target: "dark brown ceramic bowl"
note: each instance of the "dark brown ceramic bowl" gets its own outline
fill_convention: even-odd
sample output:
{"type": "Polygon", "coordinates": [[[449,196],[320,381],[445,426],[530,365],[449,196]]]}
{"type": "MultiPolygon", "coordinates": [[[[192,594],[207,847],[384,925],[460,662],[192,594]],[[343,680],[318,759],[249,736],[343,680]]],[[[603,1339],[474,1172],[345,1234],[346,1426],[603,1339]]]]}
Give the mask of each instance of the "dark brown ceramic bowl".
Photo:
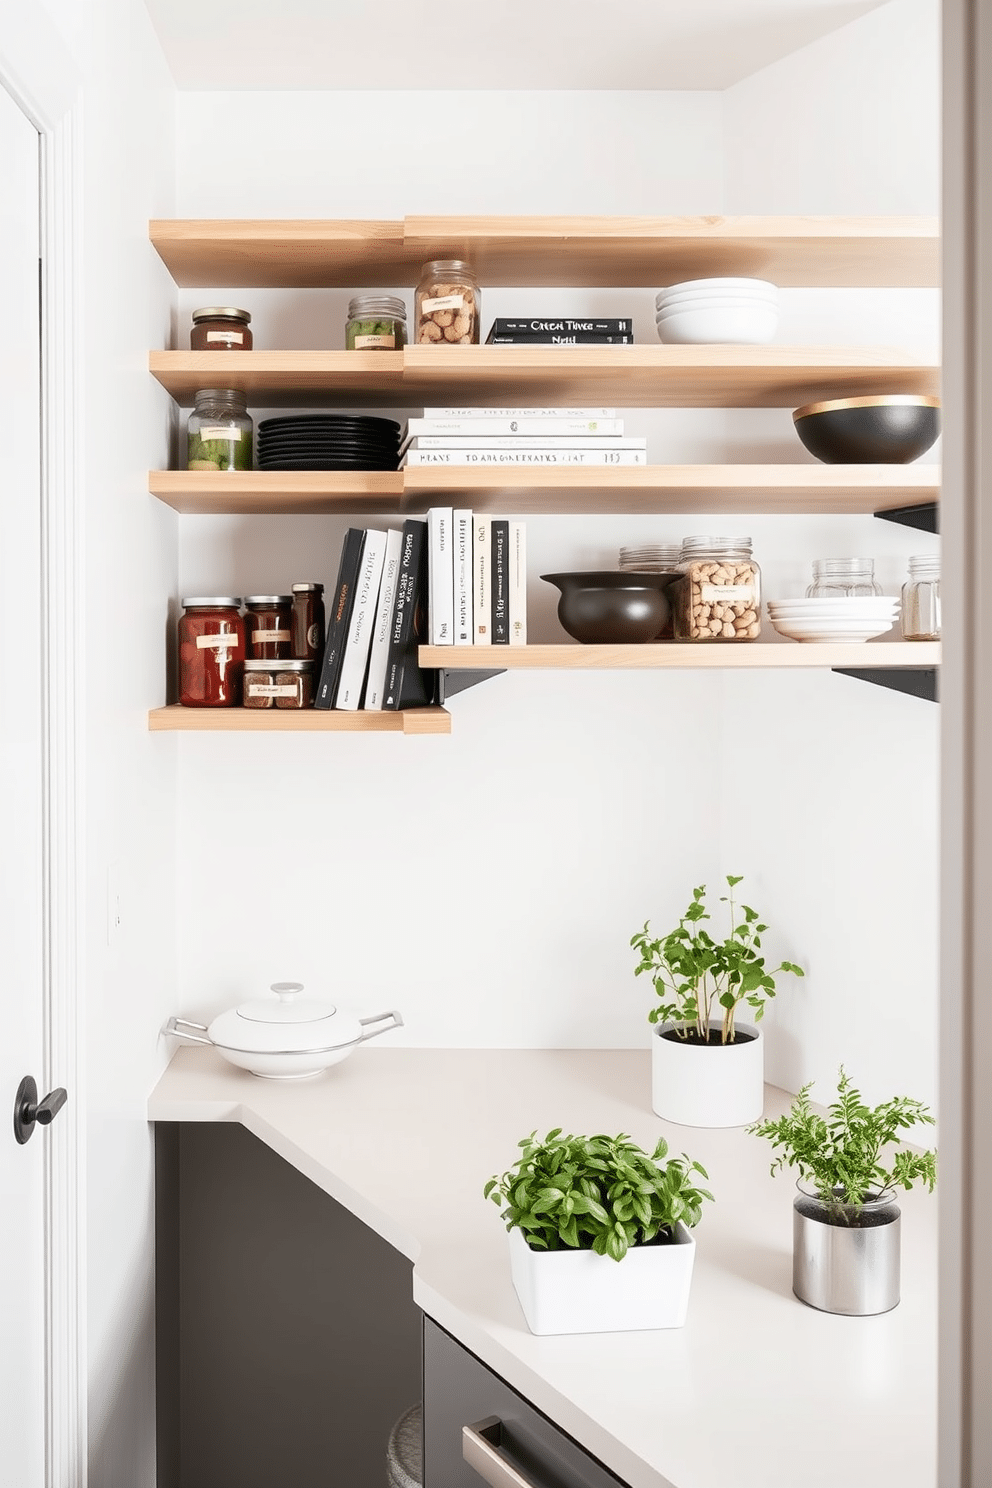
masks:
{"type": "Polygon", "coordinates": [[[933,445],[940,432],[939,398],[920,395],[877,395],[812,403],[796,410],[793,415],[796,431],[804,446],[818,459],[826,463],[908,463],[917,459],[933,445]]]}
{"type": "Polygon", "coordinates": [[[590,644],[625,644],[651,642],[666,625],[670,613],[667,586],[680,575],[676,573],[638,573],[615,571],[586,571],[541,575],[542,579],[557,586],[562,591],[558,604],[558,618],[568,634],[580,642],[590,644]]]}

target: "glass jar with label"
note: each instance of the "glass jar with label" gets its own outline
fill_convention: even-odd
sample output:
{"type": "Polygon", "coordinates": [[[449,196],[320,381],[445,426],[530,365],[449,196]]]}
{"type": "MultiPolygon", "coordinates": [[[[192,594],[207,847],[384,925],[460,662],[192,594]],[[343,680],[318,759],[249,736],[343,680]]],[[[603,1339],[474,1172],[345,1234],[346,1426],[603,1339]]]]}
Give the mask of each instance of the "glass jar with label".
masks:
{"type": "Polygon", "coordinates": [[[818,598],[869,597],[881,594],[881,589],[874,576],[874,558],[853,558],[849,559],[819,559],[812,561],[813,581],[806,589],[806,598],[818,598]]]}
{"type": "Polygon", "coordinates": [[[179,681],[179,701],[185,707],[213,707],[236,706],[240,701],[245,652],[245,624],[240,612],[241,599],[237,597],[188,597],[181,600],[184,612],[178,623],[179,681]]]}
{"type": "Polygon", "coordinates": [[[681,641],[750,641],[760,634],[761,597],[759,568],[752,557],[751,537],[718,537],[702,535],[683,539],[680,562],[681,576],[670,585],[668,591],[672,606],[674,637],[681,641]]]}
{"type": "Polygon", "coordinates": [[[294,658],[309,660],[318,660],[322,658],[325,638],[325,608],[323,598],[324,584],[315,582],[301,582],[292,584],[291,653],[294,658]]]}
{"type": "Polygon", "coordinates": [[[208,307],[192,311],[192,326],[190,334],[190,350],[252,350],[253,336],[249,327],[251,316],[247,310],[231,307],[208,307]]]}
{"type": "Polygon", "coordinates": [[[191,470],[208,471],[251,470],[253,461],[253,421],[247,412],[246,395],[238,390],[222,389],[205,389],[196,392],[194,408],[188,419],[187,468],[191,470]]]}
{"type": "MultiPolygon", "coordinates": [[[[619,567],[621,572],[676,573],[679,569],[681,554],[681,543],[670,544],[648,544],[635,547],[621,547],[619,551],[619,567]]],[[[660,642],[674,639],[674,631],[671,608],[668,617],[655,639],[660,642]]]]}
{"type": "Polygon", "coordinates": [[[312,706],[314,691],[314,662],[291,658],[283,661],[269,661],[249,658],[244,664],[243,703],[246,708],[267,708],[300,709],[312,706]]]}
{"type": "Polygon", "coordinates": [[[909,557],[909,576],[901,591],[901,628],[905,640],[938,640],[941,636],[940,556],[932,554],[909,557]]]}
{"type": "Polygon", "coordinates": [[[346,325],[346,350],[401,350],[407,343],[406,305],[399,297],[379,295],[359,295],[350,300],[346,325]]]}
{"type": "Polygon", "coordinates": [[[466,262],[454,259],[429,261],[424,267],[415,295],[415,327],[417,344],[478,344],[480,339],[481,297],[476,277],[466,262]]]}
{"type": "Polygon", "coordinates": [[[271,660],[290,657],[292,639],[291,616],[293,600],[291,595],[253,595],[245,597],[247,653],[248,658],[271,660]]]}

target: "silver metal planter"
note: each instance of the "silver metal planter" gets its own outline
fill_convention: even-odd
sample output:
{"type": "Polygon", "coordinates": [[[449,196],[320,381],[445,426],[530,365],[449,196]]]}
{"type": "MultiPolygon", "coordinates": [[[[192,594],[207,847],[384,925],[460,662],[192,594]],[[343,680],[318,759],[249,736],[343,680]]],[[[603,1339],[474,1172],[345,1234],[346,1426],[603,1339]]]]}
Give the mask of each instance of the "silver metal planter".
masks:
{"type": "Polygon", "coordinates": [[[900,1211],[890,1193],[868,1199],[858,1210],[838,1204],[829,1205],[817,1196],[801,1190],[794,1203],[793,1291],[800,1300],[822,1311],[853,1316],[882,1314],[894,1308],[900,1300],[900,1211]]]}

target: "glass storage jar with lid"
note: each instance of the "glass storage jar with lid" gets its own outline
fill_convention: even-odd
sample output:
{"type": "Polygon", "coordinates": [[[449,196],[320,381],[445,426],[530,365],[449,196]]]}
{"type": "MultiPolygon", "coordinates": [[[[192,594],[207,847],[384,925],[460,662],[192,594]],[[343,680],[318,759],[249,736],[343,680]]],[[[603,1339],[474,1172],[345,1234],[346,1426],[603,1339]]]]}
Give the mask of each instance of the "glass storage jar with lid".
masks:
{"type": "MultiPolygon", "coordinates": [[[[627,546],[619,549],[619,567],[621,572],[676,573],[679,569],[681,544],[645,544],[637,547],[627,546]]],[[[674,632],[671,608],[668,617],[655,639],[660,642],[674,639],[674,632]]]]}
{"type": "Polygon", "coordinates": [[[314,662],[290,658],[282,660],[247,659],[244,665],[243,700],[245,708],[268,708],[299,709],[312,707],[314,662]]]}
{"type": "Polygon", "coordinates": [[[212,707],[235,706],[240,702],[242,677],[245,658],[245,625],[240,612],[241,598],[232,596],[188,597],[180,600],[184,611],[178,623],[179,679],[179,701],[185,707],[212,707]]]}
{"type": "Polygon", "coordinates": [[[271,660],[291,657],[292,630],[291,612],[293,600],[291,595],[254,595],[245,597],[247,652],[249,658],[271,660]]]}
{"type": "Polygon", "coordinates": [[[401,350],[407,343],[406,305],[399,297],[383,295],[359,295],[350,300],[346,325],[346,350],[401,350]]]}
{"type": "Polygon", "coordinates": [[[681,576],[669,586],[675,640],[687,641],[746,641],[755,639],[760,633],[761,594],[759,568],[752,556],[751,537],[694,535],[683,539],[680,561],[681,576]]]}
{"type": "Polygon", "coordinates": [[[937,554],[910,556],[909,563],[909,577],[902,587],[901,626],[903,638],[907,640],[938,640],[941,636],[940,559],[937,554]]]}
{"type": "Polygon", "coordinates": [[[252,350],[253,336],[249,328],[251,316],[247,310],[231,307],[207,307],[192,311],[192,326],[190,334],[190,350],[252,350]]]}
{"type": "Polygon", "coordinates": [[[818,559],[813,561],[813,582],[807,587],[806,598],[868,597],[881,594],[881,589],[874,576],[874,560],[870,558],[851,558],[847,559],[818,559]]]}
{"type": "Polygon", "coordinates": [[[480,339],[481,296],[475,274],[464,260],[430,260],[424,267],[415,295],[415,316],[416,340],[418,344],[478,344],[480,339]]]}
{"type": "Polygon", "coordinates": [[[245,393],[230,389],[204,389],[196,392],[194,408],[188,419],[187,468],[191,470],[251,470],[253,461],[253,422],[247,410],[245,393]]]}
{"type": "Polygon", "coordinates": [[[292,584],[291,655],[297,659],[317,660],[322,658],[325,638],[325,607],[323,597],[324,584],[317,582],[307,581],[292,584]]]}

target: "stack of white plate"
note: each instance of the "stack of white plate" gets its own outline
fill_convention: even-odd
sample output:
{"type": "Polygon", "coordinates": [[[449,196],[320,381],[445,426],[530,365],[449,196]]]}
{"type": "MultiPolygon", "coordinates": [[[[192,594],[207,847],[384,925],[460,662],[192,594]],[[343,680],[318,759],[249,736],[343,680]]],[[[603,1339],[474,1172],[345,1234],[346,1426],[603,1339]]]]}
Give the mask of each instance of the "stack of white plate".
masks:
{"type": "Polygon", "coordinates": [[[865,642],[884,634],[892,628],[899,616],[900,601],[898,597],[873,596],[869,597],[807,598],[767,601],[767,609],[772,625],[780,634],[799,642],[844,643],[865,642]]]}
{"type": "Polygon", "coordinates": [[[682,344],[762,344],[773,340],[778,324],[778,288],[770,282],[748,278],[711,278],[683,282],[659,291],[656,296],[656,324],[660,340],[665,343],[682,344]]]}

